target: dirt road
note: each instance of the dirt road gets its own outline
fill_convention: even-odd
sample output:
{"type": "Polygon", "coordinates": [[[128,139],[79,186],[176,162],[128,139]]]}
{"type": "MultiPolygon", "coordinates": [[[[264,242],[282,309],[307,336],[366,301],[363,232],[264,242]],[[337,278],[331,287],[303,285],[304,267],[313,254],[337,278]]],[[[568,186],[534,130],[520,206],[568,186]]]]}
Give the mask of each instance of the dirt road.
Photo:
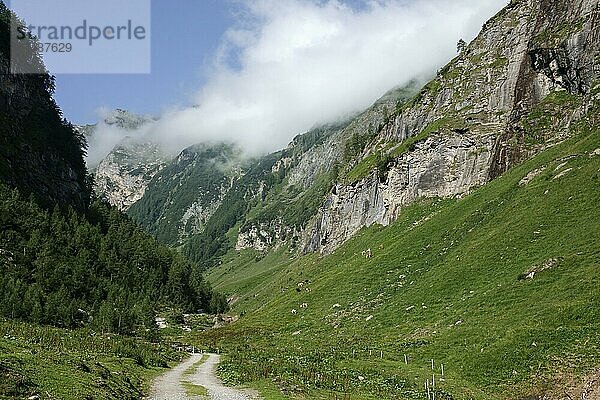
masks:
{"type": "Polygon", "coordinates": [[[222,384],[215,374],[215,370],[220,360],[220,356],[212,354],[208,354],[208,359],[203,363],[191,374],[184,373],[195,364],[202,359],[202,355],[198,354],[194,354],[188,359],[174,368],[170,370],[155,381],[149,400],[189,400],[202,398],[197,396],[188,396],[182,382],[186,381],[203,387],[208,390],[210,400],[254,400],[260,398],[250,391],[244,391],[227,387],[222,384]]]}

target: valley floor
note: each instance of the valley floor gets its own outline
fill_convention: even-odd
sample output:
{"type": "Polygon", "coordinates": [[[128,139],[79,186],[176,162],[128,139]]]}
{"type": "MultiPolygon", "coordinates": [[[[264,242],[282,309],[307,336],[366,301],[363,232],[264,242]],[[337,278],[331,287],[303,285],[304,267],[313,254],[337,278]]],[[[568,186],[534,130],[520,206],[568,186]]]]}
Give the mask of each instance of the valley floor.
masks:
{"type": "Polygon", "coordinates": [[[0,399],[33,398],[44,400],[118,399],[129,400],[140,399],[148,392],[152,380],[173,363],[179,362],[181,356],[165,343],[150,343],[138,338],[132,338],[109,334],[103,334],[84,329],[78,330],[70,330],[0,319],[0,399]]]}

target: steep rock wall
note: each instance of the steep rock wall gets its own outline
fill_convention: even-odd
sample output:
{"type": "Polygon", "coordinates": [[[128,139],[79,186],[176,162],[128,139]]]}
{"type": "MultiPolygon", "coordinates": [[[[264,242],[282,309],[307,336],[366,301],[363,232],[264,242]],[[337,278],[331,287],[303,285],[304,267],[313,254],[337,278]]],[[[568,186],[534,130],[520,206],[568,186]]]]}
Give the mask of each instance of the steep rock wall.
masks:
{"type": "Polygon", "coordinates": [[[378,152],[390,160],[359,181],[338,183],[321,208],[306,236],[304,250],[308,252],[331,252],[365,226],[376,224],[389,225],[403,208],[421,198],[460,196],[498,176],[511,167],[568,135],[570,123],[583,115],[586,105],[585,97],[598,76],[600,13],[598,0],[546,0],[542,1],[522,0],[512,2],[484,26],[483,31],[462,53],[439,73],[408,106],[399,110],[393,119],[382,128],[378,136],[361,157],[363,163],[378,152]],[[569,101],[576,96],[582,97],[582,101],[569,101]],[[544,120],[534,112],[544,113],[544,120]]]}

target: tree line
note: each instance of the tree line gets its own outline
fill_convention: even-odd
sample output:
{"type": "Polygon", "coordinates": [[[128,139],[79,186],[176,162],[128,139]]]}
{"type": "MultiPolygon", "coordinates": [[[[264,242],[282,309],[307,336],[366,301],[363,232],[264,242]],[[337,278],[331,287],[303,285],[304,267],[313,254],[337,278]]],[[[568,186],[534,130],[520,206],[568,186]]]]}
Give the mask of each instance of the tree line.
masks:
{"type": "Polygon", "coordinates": [[[33,197],[26,198],[16,189],[0,184],[0,314],[5,317],[71,328],[88,325],[100,330],[121,333],[127,333],[154,328],[154,315],[156,308],[162,305],[176,306],[185,312],[207,311],[217,313],[226,311],[227,303],[221,294],[214,293],[197,268],[175,251],[161,244],[137,227],[135,223],[119,211],[95,199],[84,214],[70,208],[62,209],[57,206],[50,210],[40,207],[33,197]]]}

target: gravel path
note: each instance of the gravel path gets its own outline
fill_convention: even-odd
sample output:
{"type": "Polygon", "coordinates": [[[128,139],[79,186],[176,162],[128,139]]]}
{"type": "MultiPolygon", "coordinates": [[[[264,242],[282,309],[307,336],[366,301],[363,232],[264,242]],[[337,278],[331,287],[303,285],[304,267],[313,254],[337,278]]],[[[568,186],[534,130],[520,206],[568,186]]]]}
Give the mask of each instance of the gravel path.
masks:
{"type": "Polygon", "coordinates": [[[208,354],[209,358],[197,368],[194,374],[190,375],[184,375],[184,372],[201,359],[203,355],[195,354],[188,359],[163,375],[156,380],[153,386],[152,393],[148,400],[190,400],[180,381],[187,381],[202,386],[208,390],[210,400],[252,400],[260,398],[255,393],[226,387],[221,382],[215,375],[215,370],[220,360],[220,356],[212,354],[208,354]]]}
{"type": "Polygon", "coordinates": [[[195,374],[190,376],[188,379],[191,383],[205,387],[209,392],[211,400],[245,400],[256,399],[257,397],[248,391],[242,391],[224,386],[215,374],[215,369],[220,360],[220,356],[212,354],[210,354],[208,359],[197,369],[195,374]]]}
{"type": "Polygon", "coordinates": [[[202,355],[198,354],[193,354],[190,358],[175,367],[159,377],[154,383],[149,400],[187,400],[188,398],[185,390],[181,384],[181,382],[184,378],[183,373],[195,363],[201,359],[202,355]]]}

